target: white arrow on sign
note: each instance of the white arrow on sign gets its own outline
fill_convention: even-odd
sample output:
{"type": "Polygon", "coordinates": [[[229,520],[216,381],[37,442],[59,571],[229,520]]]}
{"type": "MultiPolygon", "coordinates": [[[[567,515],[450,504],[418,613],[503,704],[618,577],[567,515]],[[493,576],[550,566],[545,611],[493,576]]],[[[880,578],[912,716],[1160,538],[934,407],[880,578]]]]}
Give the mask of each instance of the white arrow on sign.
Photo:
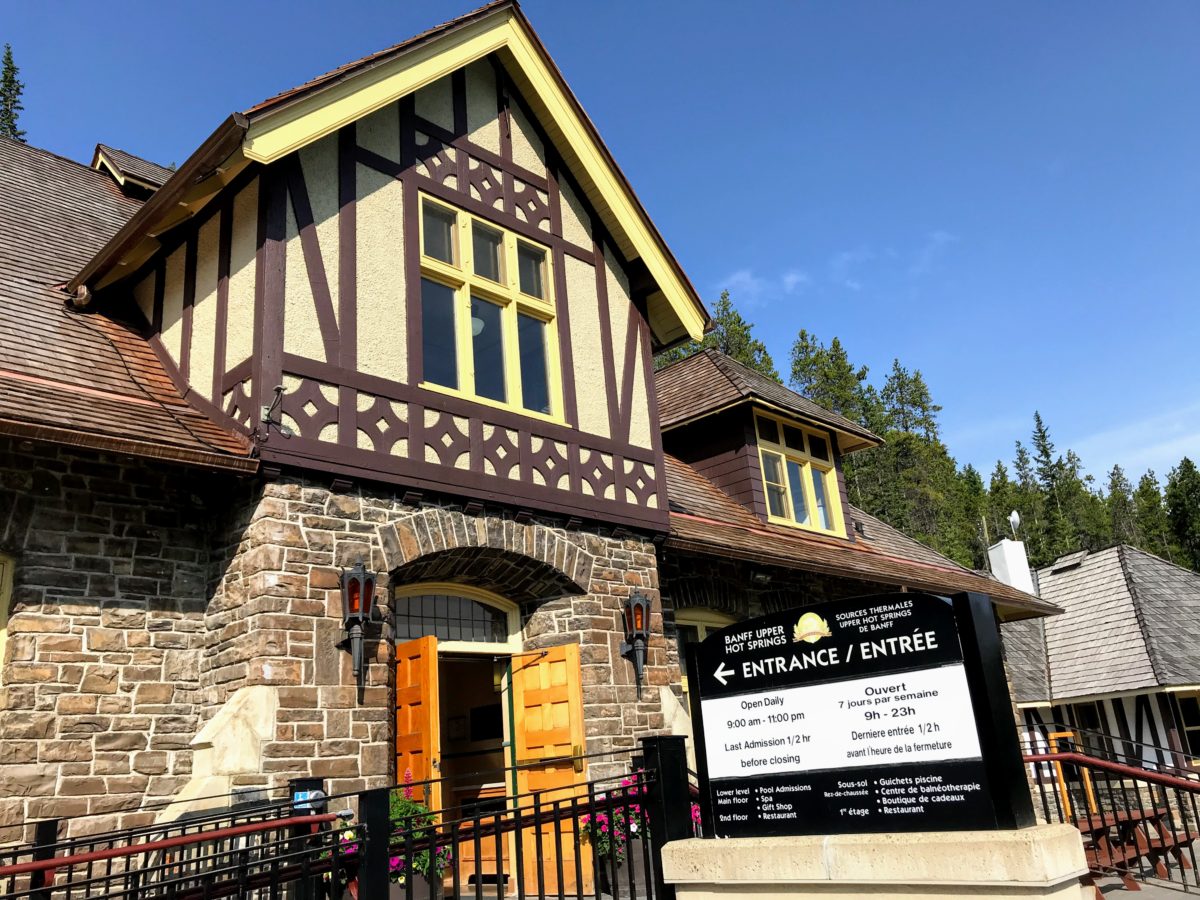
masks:
{"type": "Polygon", "coordinates": [[[735,674],[735,670],[732,669],[726,670],[724,662],[722,661],[714,673],[714,677],[725,687],[728,683],[727,678],[730,676],[735,674]]]}

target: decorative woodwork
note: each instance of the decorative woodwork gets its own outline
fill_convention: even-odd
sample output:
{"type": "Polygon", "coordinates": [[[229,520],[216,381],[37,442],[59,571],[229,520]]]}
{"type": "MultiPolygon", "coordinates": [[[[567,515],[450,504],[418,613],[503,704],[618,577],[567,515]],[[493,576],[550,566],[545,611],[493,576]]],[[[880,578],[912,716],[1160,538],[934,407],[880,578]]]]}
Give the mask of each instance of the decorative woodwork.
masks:
{"type": "MultiPolygon", "coordinates": [[[[451,77],[455,124],[451,131],[416,114],[412,97],[399,101],[400,161],[389,159],[359,144],[357,124],[346,125],[336,137],[338,209],[335,247],[322,246],[329,233],[318,233],[304,167],[296,153],[269,167],[253,166],[183,234],[172,236],[136,276],[155,275],[153,334],[162,331],[164,260],[183,245],[190,284],[184,287],[184,353],[172,375],[186,394],[198,228],[219,214],[219,342],[208,413],[257,438],[262,462],[322,469],[346,477],[376,479],[580,518],[657,531],[666,530],[667,512],[661,441],[652,419],[649,448],[631,443],[636,368],[645,391],[653,393],[651,339],[640,295],[634,295],[624,333],[613,334],[607,267],[609,259],[632,275],[595,214],[591,246],[578,245],[564,236],[560,185],[567,181],[577,197],[585,197],[529,109],[522,118],[538,134],[546,153],[547,173],[532,172],[513,161],[509,109],[522,101],[497,64],[497,107],[501,128],[501,153],[474,143],[467,134],[465,78],[451,77]],[[550,248],[565,425],[422,388],[417,196],[423,191],[550,248]],[[366,166],[402,182],[405,269],[407,334],[396,334],[396,342],[407,341],[409,376],[406,384],[357,371],[357,167],[366,166]],[[610,436],[580,431],[568,293],[565,272],[568,256],[595,267],[603,371],[586,373],[587,381],[603,380],[610,436]],[[258,179],[258,209],[253,356],[227,369],[225,329],[247,325],[228,321],[234,193],[258,179]],[[283,350],[288,209],[295,220],[304,273],[310,286],[322,359],[303,358],[283,350]],[[285,386],[279,415],[295,434],[289,438],[262,427],[260,409],[271,404],[275,385],[285,386]],[[324,260],[337,251],[337,279],[330,279],[324,260]]],[[[654,397],[645,398],[653,415],[654,397]]]]}

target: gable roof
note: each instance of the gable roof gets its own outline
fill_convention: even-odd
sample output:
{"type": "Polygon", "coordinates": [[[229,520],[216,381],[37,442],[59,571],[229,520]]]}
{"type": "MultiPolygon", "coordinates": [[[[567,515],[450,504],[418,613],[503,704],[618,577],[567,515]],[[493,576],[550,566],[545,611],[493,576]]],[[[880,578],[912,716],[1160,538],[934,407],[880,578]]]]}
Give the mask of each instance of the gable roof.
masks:
{"type": "Polygon", "coordinates": [[[139,185],[154,190],[162,186],[173,174],[172,170],[124,151],[102,144],[97,144],[93,155],[92,168],[99,170],[104,165],[120,183],[130,180],[139,185]]]}
{"type": "Polygon", "coordinates": [[[642,261],[649,279],[644,288],[649,319],[656,343],[664,347],[688,338],[699,339],[709,324],[709,316],[695,290],[515,0],[498,0],[385,50],[347,64],[230,117],[146,205],[143,214],[98,254],[69,284],[72,290],[84,284],[99,288],[114,280],[113,267],[123,258],[132,268],[149,256],[157,243],[150,237],[201,207],[250,162],[268,164],[477,60],[496,54],[626,259],[642,261]]]}
{"type": "Polygon", "coordinates": [[[736,404],[750,401],[836,432],[839,436],[839,450],[843,453],[881,444],[883,440],[867,429],[837,413],[827,410],[800,394],[740,363],[716,349],[707,348],[655,372],[661,427],[665,431],[685,424],[736,404]]]}
{"type": "Polygon", "coordinates": [[[852,542],[773,524],[765,524],[692,467],[667,454],[666,476],[670,508],[670,531],[666,546],[707,555],[725,557],[944,594],[970,590],[990,595],[1005,620],[1057,613],[1055,606],[986,576],[962,567],[862,511],[851,507],[852,518],[864,524],[864,534],[852,542]]]}
{"type": "Polygon", "coordinates": [[[1048,673],[1044,679],[1028,679],[1021,685],[1014,674],[1018,702],[1059,702],[1079,697],[1160,687],[1200,684],[1200,650],[1194,639],[1195,623],[1200,616],[1200,575],[1136,548],[1120,544],[1102,551],[1065,556],[1037,573],[1040,595],[1064,608],[1064,615],[1044,624],[1039,633],[1023,625],[1010,637],[1008,626],[1004,633],[1014,671],[1035,672],[1040,669],[1048,673]]]}
{"type": "Polygon", "coordinates": [[[0,196],[0,434],[240,469],[252,469],[247,441],[222,429],[181,399],[159,361],[137,330],[109,315],[69,312],[64,292],[56,288],[136,212],[140,203],[125,196],[109,175],[21,143],[0,137],[0,169],[4,181],[0,196]]]}

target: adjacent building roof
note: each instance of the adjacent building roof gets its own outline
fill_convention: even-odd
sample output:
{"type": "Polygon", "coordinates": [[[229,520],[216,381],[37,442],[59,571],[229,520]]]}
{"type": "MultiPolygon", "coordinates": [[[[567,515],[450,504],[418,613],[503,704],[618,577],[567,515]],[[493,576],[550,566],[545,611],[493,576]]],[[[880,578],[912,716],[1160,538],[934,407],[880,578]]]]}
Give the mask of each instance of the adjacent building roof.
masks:
{"type": "Polygon", "coordinates": [[[103,144],[97,144],[93,157],[92,168],[99,169],[102,165],[110,170],[121,184],[128,179],[151,189],[158,189],[174,174],[173,170],[129,153],[103,144]]]}
{"type": "Polygon", "coordinates": [[[1200,575],[1133,547],[1120,545],[1099,552],[1070,554],[1036,573],[1041,597],[1063,608],[1064,614],[1046,622],[1007,625],[1003,633],[1018,703],[1061,702],[1083,697],[1161,687],[1200,684],[1200,650],[1195,641],[1195,624],[1200,615],[1200,575]]]}
{"type": "Polygon", "coordinates": [[[765,524],[692,467],[668,455],[665,462],[671,512],[668,545],[682,550],[840,576],[943,594],[970,590],[990,594],[1006,621],[1057,612],[1057,607],[979,573],[966,569],[864,512],[851,507],[852,517],[863,525],[863,533],[850,541],[777,525],[765,524]]]}
{"type": "Polygon", "coordinates": [[[0,194],[0,433],[163,458],[173,458],[237,469],[254,468],[246,440],[226,431],[183,401],[149,345],[134,327],[109,314],[77,312],[68,307],[61,286],[141,205],[123,194],[111,176],[22,143],[0,137],[0,168],[5,182],[0,194]]]}
{"type": "Polygon", "coordinates": [[[655,374],[661,426],[666,431],[739,403],[754,402],[835,431],[839,437],[839,450],[843,453],[882,443],[882,439],[853,421],[821,407],[812,401],[714,349],[705,349],[660,370],[655,374]]]}

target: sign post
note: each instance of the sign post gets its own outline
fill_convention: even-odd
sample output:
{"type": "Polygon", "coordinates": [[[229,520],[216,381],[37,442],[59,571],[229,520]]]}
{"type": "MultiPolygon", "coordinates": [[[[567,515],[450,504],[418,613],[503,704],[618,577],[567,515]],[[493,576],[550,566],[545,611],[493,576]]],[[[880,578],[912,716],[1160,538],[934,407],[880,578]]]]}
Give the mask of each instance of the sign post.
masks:
{"type": "Polygon", "coordinates": [[[1017,746],[990,598],[976,594],[950,598],[918,593],[897,593],[833,602],[772,614],[725,628],[687,649],[704,833],[722,837],[1010,828],[1033,824],[1032,806],[1017,746]]]}

